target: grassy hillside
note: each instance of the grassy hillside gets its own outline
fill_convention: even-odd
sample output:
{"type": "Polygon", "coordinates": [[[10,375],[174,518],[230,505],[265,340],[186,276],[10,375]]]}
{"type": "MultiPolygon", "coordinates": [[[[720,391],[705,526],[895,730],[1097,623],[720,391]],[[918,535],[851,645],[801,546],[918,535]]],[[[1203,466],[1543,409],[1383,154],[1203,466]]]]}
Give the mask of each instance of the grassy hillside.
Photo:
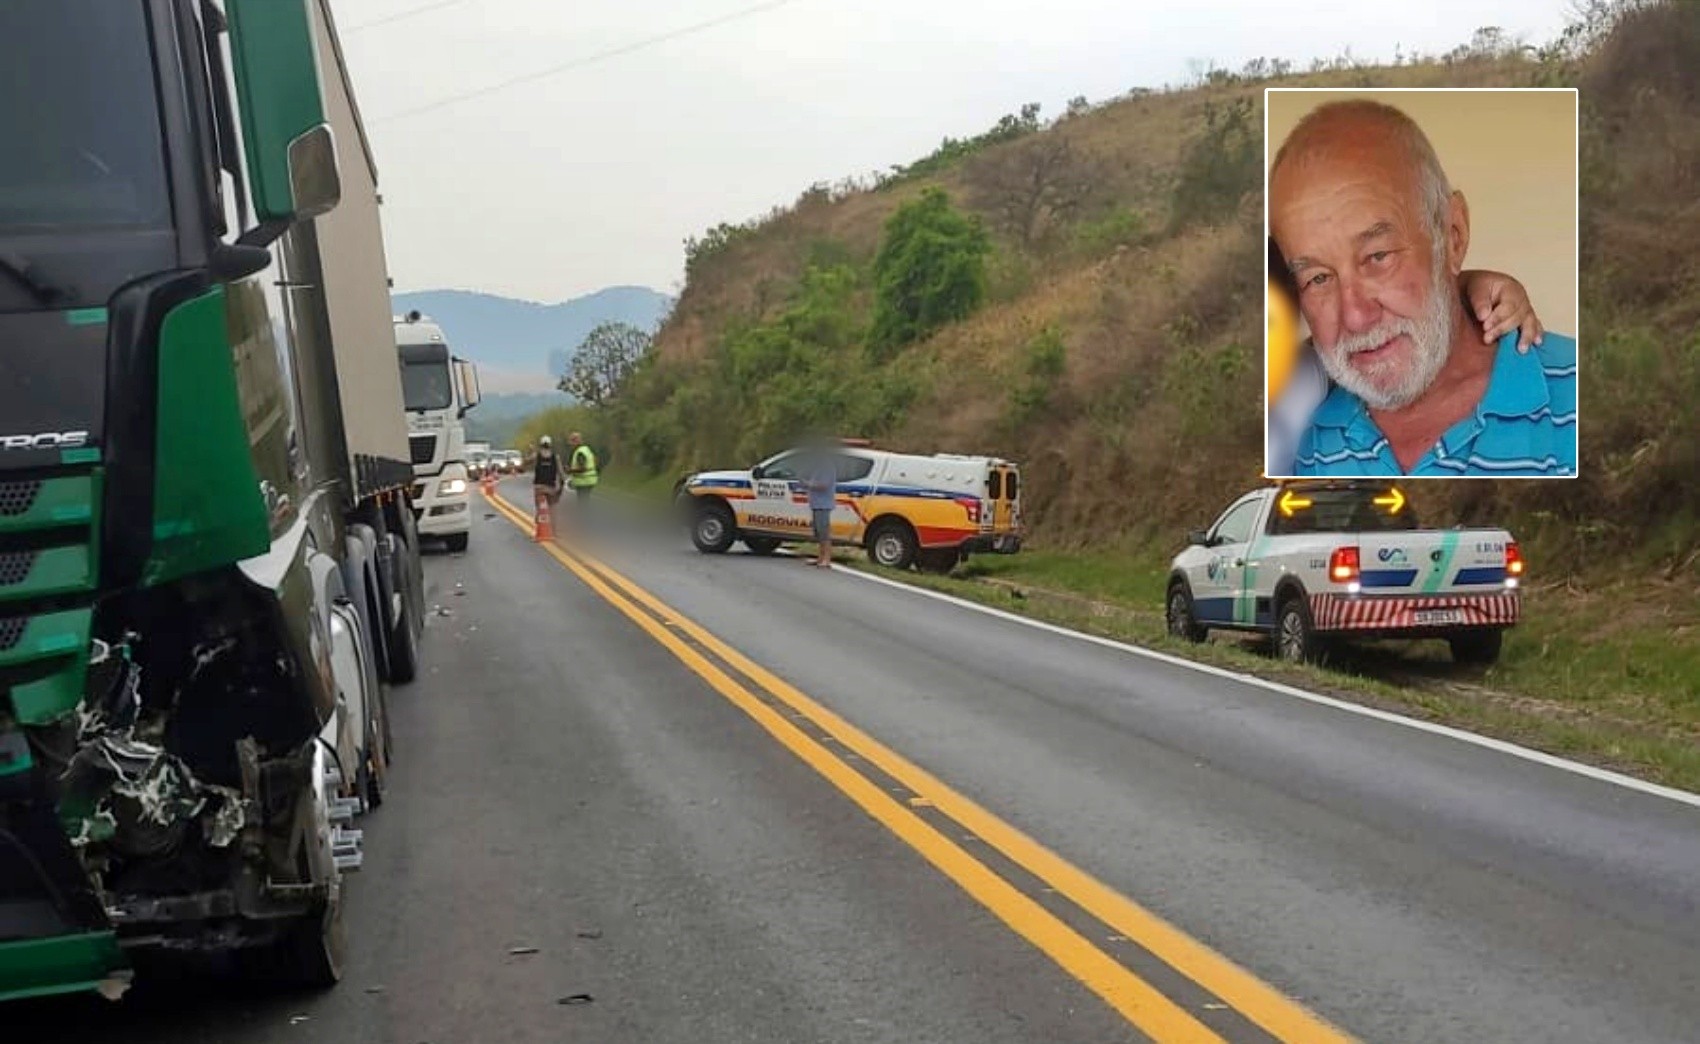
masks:
{"type": "Polygon", "coordinates": [[[1258,478],[1261,457],[1262,87],[1579,85],[1582,89],[1582,477],[1572,482],[1423,483],[1417,497],[1427,516],[1511,524],[1553,578],[1594,568],[1674,580],[1700,575],[1700,442],[1693,434],[1700,396],[1700,235],[1700,4],[1594,3],[1563,39],[1538,48],[1517,48],[1485,29],[1452,54],[1370,69],[1340,60],[1297,73],[1281,61],[1254,61],[1239,73],[1214,72],[1192,89],[1141,91],[1042,123],[1031,107],[975,139],[946,141],[934,155],[865,184],[817,185],[758,222],[722,226],[687,244],[688,280],[644,367],[598,426],[628,467],[655,470],[748,463],[810,425],[874,436],[893,447],[1007,454],[1025,462],[1030,519],[1040,545],[1165,549],[1258,478]],[[984,296],[971,314],[896,352],[871,349],[876,258],[889,217],[933,187],[983,224],[992,244],[984,296]]]}

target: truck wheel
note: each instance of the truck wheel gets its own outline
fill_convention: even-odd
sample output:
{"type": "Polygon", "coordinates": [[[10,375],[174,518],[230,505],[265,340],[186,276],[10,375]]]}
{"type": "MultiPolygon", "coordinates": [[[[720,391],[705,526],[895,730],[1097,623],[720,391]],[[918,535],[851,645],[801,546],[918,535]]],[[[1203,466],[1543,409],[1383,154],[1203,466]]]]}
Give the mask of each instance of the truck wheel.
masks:
{"type": "Polygon", "coordinates": [[[698,510],[692,523],[692,542],[700,552],[712,554],[725,553],[737,537],[734,517],[729,509],[722,504],[708,504],[698,510]]]}
{"type": "Polygon", "coordinates": [[[403,541],[392,534],[385,539],[389,542],[400,603],[400,615],[388,632],[389,669],[388,680],[395,684],[405,684],[414,680],[418,667],[418,623],[420,612],[413,595],[412,586],[407,579],[411,571],[413,550],[403,541]]]}
{"type": "Polygon", "coordinates": [[[886,521],[878,524],[868,536],[867,546],[870,556],[877,564],[891,569],[906,570],[914,563],[918,551],[916,538],[907,525],[896,521],[886,521]]]}
{"type": "Polygon", "coordinates": [[[1208,632],[1196,619],[1191,592],[1185,583],[1177,580],[1169,588],[1166,610],[1168,633],[1173,637],[1194,643],[1201,643],[1207,638],[1208,632]]]}
{"type": "Polygon", "coordinates": [[[963,555],[955,548],[923,550],[917,553],[917,564],[920,571],[941,575],[949,574],[963,559],[963,555]]]}
{"type": "Polygon", "coordinates": [[[1291,595],[1282,602],[1277,617],[1277,629],[1275,637],[1275,651],[1281,659],[1294,663],[1320,663],[1324,657],[1324,645],[1316,634],[1307,600],[1301,595],[1291,595]]]}
{"type": "Polygon", "coordinates": [[[764,556],[771,555],[778,550],[782,543],[781,539],[772,537],[746,535],[741,538],[743,543],[751,553],[764,556]]]}
{"type": "Polygon", "coordinates": [[[1487,666],[1496,663],[1501,653],[1504,631],[1497,629],[1468,632],[1453,635],[1448,640],[1454,662],[1460,664],[1487,666]]]}
{"type": "Polygon", "coordinates": [[[444,539],[447,549],[451,552],[459,553],[467,550],[469,543],[469,533],[462,533],[448,534],[444,539]]]}
{"type": "Polygon", "coordinates": [[[281,934],[263,946],[238,951],[239,965],[250,979],[272,986],[321,990],[335,986],[342,977],[347,951],[347,937],[343,914],[345,875],[336,867],[332,847],[329,801],[331,794],[321,755],[315,758],[316,779],[308,799],[313,803],[310,844],[317,843],[317,850],[306,852],[304,861],[319,868],[329,889],[325,900],[284,927],[281,934]]]}

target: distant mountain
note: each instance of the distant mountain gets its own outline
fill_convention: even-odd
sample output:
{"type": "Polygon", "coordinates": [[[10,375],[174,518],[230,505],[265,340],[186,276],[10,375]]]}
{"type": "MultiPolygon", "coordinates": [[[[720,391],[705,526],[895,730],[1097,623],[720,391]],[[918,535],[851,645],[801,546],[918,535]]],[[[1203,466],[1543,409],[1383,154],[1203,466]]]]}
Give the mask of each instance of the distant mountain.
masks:
{"type": "Polygon", "coordinates": [[[484,393],[539,393],[551,389],[566,360],[595,326],[608,321],[626,322],[647,331],[655,329],[673,304],[671,297],[643,286],[617,286],[553,305],[464,290],[436,290],[395,294],[393,300],[395,315],[417,310],[439,323],[456,353],[478,363],[484,393]]]}

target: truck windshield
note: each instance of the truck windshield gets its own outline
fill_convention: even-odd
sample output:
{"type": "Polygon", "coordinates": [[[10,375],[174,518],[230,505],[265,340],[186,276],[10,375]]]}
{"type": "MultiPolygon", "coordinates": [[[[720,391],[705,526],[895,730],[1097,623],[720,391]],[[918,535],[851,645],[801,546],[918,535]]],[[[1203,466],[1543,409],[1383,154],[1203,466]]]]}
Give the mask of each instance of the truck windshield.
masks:
{"type": "Polygon", "coordinates": [[[0,79],[7,102],[0,106],[0,234],[41,233],[96,227],[161,227],[169,222],[170,210],[148,22],[143,0],[7,0],[0,4],[0,79]]]}
{"type": "Polygon", "coordinates": [[[1288,516],[1280,507],[1281,495],[1277,495],[1277,506],[1271,510],[1267,530],[1272,535],[1287,535],[1308,533],[1349,533],[1406,531],[1420,528],[1414,507],[1404,502],[1396,513],[1375,500],[1385,496],[1388,490],[1314,490],[1294,489],[1291,495],[1292,515],[1288,516]]]}
{"type": "Polygon", "coordinates": [[[403,361],[401,369],[405,408],[410,411],[419,411],[444,409],[453,405],[453,390],[449,367],[446,361],[403,361]]]}

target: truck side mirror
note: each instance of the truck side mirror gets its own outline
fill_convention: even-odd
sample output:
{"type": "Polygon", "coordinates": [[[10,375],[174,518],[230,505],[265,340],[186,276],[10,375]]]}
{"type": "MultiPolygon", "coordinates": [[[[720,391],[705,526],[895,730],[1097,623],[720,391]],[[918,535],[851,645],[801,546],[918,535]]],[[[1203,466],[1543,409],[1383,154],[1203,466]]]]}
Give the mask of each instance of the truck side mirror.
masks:
{"type": "Polygon", "coordinates": [[[315,217],[333,209],[341,198],[336,143],[326,115],[316,53],[312,0],[227,0],[227,15],[231,28],[234,75],[241,100],[241,120],[254,207],[261,224],[241,237],[245,245],[264,246],[276,239],[290,223],[315,217]]]}
{"type": "Polygon", "coordinates": [[[1210,546],[1207,532],[1203,530],[1193,530],[1189,532],[1187,537],[1189,546],[1210,546]]]}
{"type": "Polygon", "coordinates": [[[758,480],[762,478],[764,474],[764,470],[763,466],[758,464],[751,469],[751,476],[753,480],[758,480]]]}
{"type": "Polygon", "coordinates": [[[458,358],[453,361],[463,401],[457,415],[464,417],[467,412],[478,405],[481,400],[481,391],[479,385],[476,366],[468,360],[458,358]]]}

